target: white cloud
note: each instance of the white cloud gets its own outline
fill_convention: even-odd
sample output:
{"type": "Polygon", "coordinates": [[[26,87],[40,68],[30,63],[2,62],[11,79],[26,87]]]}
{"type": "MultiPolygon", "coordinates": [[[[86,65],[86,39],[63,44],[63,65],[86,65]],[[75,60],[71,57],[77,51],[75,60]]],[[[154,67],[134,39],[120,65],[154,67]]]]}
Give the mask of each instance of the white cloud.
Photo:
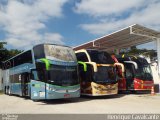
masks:
{"type": "Polygon", "coordinates": [[[79,26],[83,29],[87,31],[92,34],[98,34],[100,35],[110,33],[114,31],[128,26],[135,23],[144,25],[145,26],[150,27],[154,29],[160,30],[160,1],[158,0],[111,0],[82,0],[78,3],[77,3],[75,8],[74,9],[75,12],[79,14],[85,14],[93,18],[96,22],[90,23],[83,23],[79,26]]]}
{"type": "Polygon", "coordinates": [[[128,1],[124,0],[81,0],[81,2],[76,4],[75,9],[76,12],[79,13],[83,13],[88,14],[95,17],[100,16],[104,16],[115,15],[120,16],[118,15],[126,11],[126,9],[136,9],[146,0],[126,0],[128,1]]]}
{"type": "Polygon", "coordinates": [[[45,22],[46,22],[51,18],[58,18],[63,16],[62,11],[62,9],[63,5],[68,1],[66,0],[6,0],[6,4],[1,4],[0,2],[0,29],[4,31],[6,34],[6,40],[10,46],[18,48],[27,48],[34,45],[39,43],[43,43],[47,41],[51,42],[62,43],[62,38],[63,38],[60,34],[56,33],[41,33],[38,31],[43,30],[46,28],[45,22]]]}

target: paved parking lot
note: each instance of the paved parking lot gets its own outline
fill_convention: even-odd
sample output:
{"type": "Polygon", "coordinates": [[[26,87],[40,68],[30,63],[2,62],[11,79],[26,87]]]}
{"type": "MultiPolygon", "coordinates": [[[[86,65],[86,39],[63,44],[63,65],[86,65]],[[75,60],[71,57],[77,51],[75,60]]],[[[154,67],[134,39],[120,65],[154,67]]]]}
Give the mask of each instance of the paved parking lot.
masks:
{"type": "Polygon", "coordinates": [[[53,100],[45,101],[41,101],[35,102],[29,99],[23,98],[17,96],[13,96],[3,95],[4,94],[0,95],[0,113],[12,113],[19,114],[23,113],[28,114],[26,113],[34,114],[38,113],[53,114],[58,114],[64,113],[68,114],[72,113],[77,114],[92,114],[96,113],[100,114],[105,113],[103,114],[112,113],[160,113],[160,95],[158,94],[154,96],[153,96],[146,94],[121,94],[112,96],[100,97],[101,98],[95,97],[85,97],[70,99],[53,100]]]}

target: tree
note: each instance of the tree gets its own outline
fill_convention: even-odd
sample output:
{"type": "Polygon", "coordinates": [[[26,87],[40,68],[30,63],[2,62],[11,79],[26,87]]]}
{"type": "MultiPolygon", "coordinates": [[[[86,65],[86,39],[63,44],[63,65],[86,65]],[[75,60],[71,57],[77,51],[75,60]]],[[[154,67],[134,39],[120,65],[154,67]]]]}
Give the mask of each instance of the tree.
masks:
{"type": "Polygon", "coordinates": [[[0,68],[1,66],[2,61],[4,61],[22,52],[22,50],[13,49],[9,50],[4,47],[4,44],[7,44],[3,42],[1,43],[0,44],[0,68]]]}
{"type": "Polygon", "coordinates": [[[132,46],[130,50],[125,53],[121,53],[121,54],[134,55],[141,55],[148,56],[152,59],[156,57],[157,55],[157,54],[156,50],[151,50],[143,49],[139,49],[135,46],[132,46]]]}
{"type": "Polygon", "coordinates": [[[24,51],[20,50],[14,49],[12,49],[10,50],[9,51],[9,57],[12,57],[24,51]]]}

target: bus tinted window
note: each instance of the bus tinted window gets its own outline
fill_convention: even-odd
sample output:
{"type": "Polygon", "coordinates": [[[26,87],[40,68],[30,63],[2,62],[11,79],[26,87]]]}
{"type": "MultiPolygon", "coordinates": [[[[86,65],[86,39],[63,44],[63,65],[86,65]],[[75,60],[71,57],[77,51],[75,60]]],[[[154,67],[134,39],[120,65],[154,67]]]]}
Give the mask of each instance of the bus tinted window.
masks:
{"type": "Polygon", "coordinates": [[[88,60],[87,55],[83,52],[79,53],[76,53],[76,54],[78,61],[87,62],[88,62],[88,60]]]}
{"type": "Polygon", "coordinates": [[[69,66],[71,67],[62,66],[52,65],[49,71],[48,72],[48,82],[51,84],[63,86],[74,85],[78,84],[78,78],[77,67],[73,67],[69,66]]]}
{"type": "Polygon", "coordinates": [[[94,77],[95,77],[94,81],[98,83],[109,83],[116,82],[117,78],[116,80],[116,72],[114,67],[111,66],[107,67],[102,66],[98,67],[98,72],[96,72],[94,77]]]}
{"type": "Polygon", "coordinates": [[[33,48],[34,52],[34,55],[35,59],[45,58],[44,49],[44,45],[40,44],[42,45],[38,45],[33,48]]]}
{"type": "Polygon", "coordinates": [[[4,69],[8,69],[22,64],[27,63],[32,63],[32,54],[30,49],[29,51],[27,51],[11,59],[10,59],[3,63],[3,67],[4,69]]]}
{"type": "Polygon", "coordinates": [[[110,55],[111,54],[106,53],[108,52],[102,51],[88,50],[87,51],[89,54],[92,62],[96,62],[98,64],[113,64],[114,62],[110,55]]]}
{"type": "Polygon", "coordinates": [[[150,65],[149,64],[146,59],[138,57],[137,59],[135,58],[131,59],[138,64],[138,66],[146,65],[150,65]]]}
{"type": "Polygon", "coordinates": [[[142,65],[137,67],[139,68],[136,70],[136,75],[135,73],[136,78],[143,80],[153,80],[153,78],[150,66],[148,65],[142,65]]]}

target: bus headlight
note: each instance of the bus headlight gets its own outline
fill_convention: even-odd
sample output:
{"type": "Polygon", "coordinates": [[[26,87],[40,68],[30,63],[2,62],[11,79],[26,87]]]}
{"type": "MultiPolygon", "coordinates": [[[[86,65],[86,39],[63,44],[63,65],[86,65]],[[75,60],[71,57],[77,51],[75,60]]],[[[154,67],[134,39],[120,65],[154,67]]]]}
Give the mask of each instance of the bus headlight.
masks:
{"type": "Polygon", "coordinates": [[[48,89],[51,91],[56,91],[56,89],[51,87],[48,89]]]}

